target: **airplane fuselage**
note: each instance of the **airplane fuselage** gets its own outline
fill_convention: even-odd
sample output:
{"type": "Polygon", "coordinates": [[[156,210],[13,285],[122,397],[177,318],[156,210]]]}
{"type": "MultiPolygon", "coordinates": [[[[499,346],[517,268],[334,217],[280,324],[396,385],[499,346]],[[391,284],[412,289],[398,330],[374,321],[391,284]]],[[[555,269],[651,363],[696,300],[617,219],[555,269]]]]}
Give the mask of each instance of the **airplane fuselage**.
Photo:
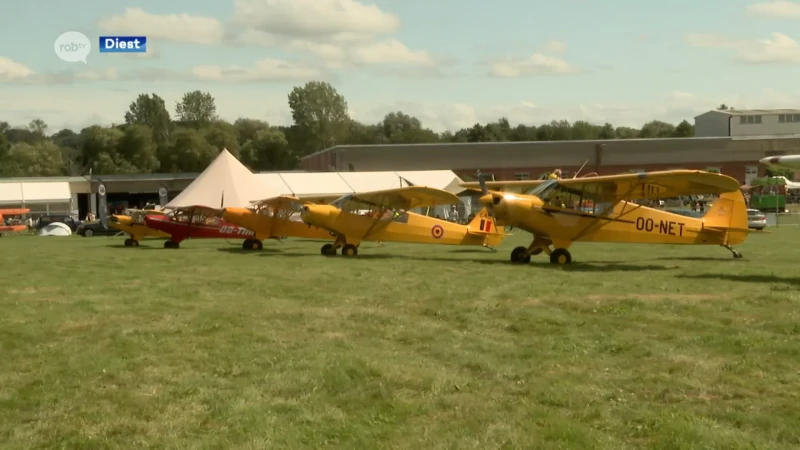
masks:
{"type": "Polygon", "coordinates": [[[720,232],[721,225],[730,226],[731,220],[726,220],[722,215],[740,214],[735,223],[748,223],[743,198],[740,206],[734,201],[722,198],[716,201],[724,203],[713,209],[703,218],[694,218],[625,201],[618,201],[609,213],[601,215],[577,209],[546,205],[538,198],[531,196],[510,196],[494,206],[494,211],[499,224],[509,225],[520,228],[537,236],[547,236],[557,248],[567,248],[573,242],[587,241],[628,243],[734,245],[746,240],[747,232],[740,229],[720,232]],[[724,202],[731,202],[726,211],[724,202]]]}
{"type": "MultiPolygon", "coordinates": [[[[396,213],[388,211],[384,217],[378,218],[373,216],[343,211],[335,207],[326,205],[312,205],[301,214],[305,222],[328,230],[340,236],[344,236],[347,243],[358,246],[361,241],[401,242],[452,245],[484,245],[492,247],[503,241],[503,234],[474,233],[479,229],[410,212],[396,213]]],[[[492,233],[496,230],[484,230],[488,233],[492,233]]]]}
{"type": "Polygon", "coordinates": [[[135,222],[131,216],[123,215],[113,215],[107,224],[112,228],[122,231],[130,235],[131,239],[138,241],[146,237],[165,238],[170,238],[169,234],[163,231],[149,227],[144,223],[135,222]]]}
{"type": "Polygon", "coordinates": [[[262,240],[281,237],[290,237],[314,239],[332,239],[331,233],[327,230],[306,224],[300,220],[291,220],[291,217],[284,218],[260,213],[250,209],[244,208],[229,208],[223,210],[223,219],[229,223],[247,229],[254,231],[256,239],[262,240]]]}
{"type": "Polygon", "coordinates": [[[179,243],[188,238],[199,239],[197,238],[214,239],[248,239],[252,238],[256,235],[252,230],[229,223],[223,220],[217,220],[214,224],[202,223],[194,223],[187,221],[179,221],[169,216],[160,216],[150,215],[145,218],[147,227],[161,231],[169,235],[172,242],[179,243]]]}

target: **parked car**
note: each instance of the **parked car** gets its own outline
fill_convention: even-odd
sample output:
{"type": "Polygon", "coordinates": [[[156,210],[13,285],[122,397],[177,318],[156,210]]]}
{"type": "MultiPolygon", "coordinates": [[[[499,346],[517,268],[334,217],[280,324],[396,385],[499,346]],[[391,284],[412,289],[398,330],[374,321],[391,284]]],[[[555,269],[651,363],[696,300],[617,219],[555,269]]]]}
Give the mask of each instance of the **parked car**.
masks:
{"type": "Polygon", "coordinates": [[[81,223],[80,221],[70,216],[62,215],[45,215],[39,217],[36,222],[34,226],[37,231],[53,223],[63,223],[69,227],[74,234],[81,223]]]}
{"type": "Polygon", "coordinates": [[[95,235],[117,235],[120,231],[113,228],[108,227],[104,227],[101,221],[95,221],[82,223],[76,228],[78,229],[74,232],[77,234],[84,237],[91,237],[95,235]]]}
{"type": "Polygon", "coordinates": [[[759,230],[763,229],[767,226],[766,219],[765,215],[761,211],[754,209],[747,209],[748,219],[748,227],[752,229],[757,229],[759,230]]]}

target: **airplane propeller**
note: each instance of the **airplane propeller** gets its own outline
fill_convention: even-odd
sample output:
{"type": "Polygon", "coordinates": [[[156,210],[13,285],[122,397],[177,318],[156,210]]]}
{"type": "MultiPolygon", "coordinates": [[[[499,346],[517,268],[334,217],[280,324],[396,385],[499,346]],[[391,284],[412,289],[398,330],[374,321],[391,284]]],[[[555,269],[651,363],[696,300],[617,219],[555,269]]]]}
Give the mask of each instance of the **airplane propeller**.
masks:
{"type": "Polygon", "coordinates": [[[500,197],[490,194],[487,187],[484,175],[480,172],[479,170],[477,174],[481,190],[482,195],[479,201],[486,206],[489,215],[492,219],[496,219],[495,218],[493,207],[496,203],[497,205],[501,199],[500,197]]]}

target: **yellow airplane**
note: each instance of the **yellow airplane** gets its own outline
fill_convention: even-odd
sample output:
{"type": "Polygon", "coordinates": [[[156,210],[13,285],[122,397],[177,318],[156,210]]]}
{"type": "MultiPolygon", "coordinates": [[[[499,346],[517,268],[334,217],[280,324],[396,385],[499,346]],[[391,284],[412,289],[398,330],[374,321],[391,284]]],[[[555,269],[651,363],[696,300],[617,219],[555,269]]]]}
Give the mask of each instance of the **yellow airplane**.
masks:
{"type": "Polygon", "coordinates": [[[127,210],[131,215],[113,215],[109,218],[108,225],[113,228],[119,230],[128,234],[130,236],[124,242],[125,247],[138,247],[140,240],[146,237],[163,238],[169,238],[170,235],[159,230],[148,227],[145,222],[144,217],[151,214],[163,215],[165,212],[161,210],[149,209],[138,210],[134,209],[127,210]]]}
{"type": "Polygon", "coordinates": [[[663,244],[721,245],[732,252],[734,259],[743,256],[731,246],[743,242],[749,233],[746,203],[736,180],[728,176],[702,171],[677,170],[671,171],[535,181],[486,182],[481,175],[479,182],[462,183],[464,187],[473,188],[479,185],[483,194],[480,199],[499,224],[517,227],[534,234],[533,242],[527,247],[516,247],[511,253],[511,261],[515,263],[529,263],[532,256],[545,252],[553,264],[568,264],[573,260],[568,248],[576,241],[663,244]],[[693,218],[638,204],[632,201],[646,201],[692,195],[720,195],[702,218],[693,218]],[[528,191],[527,194],[515,194],[511,190],[528,191]],[[489,188],[498,188],[504,191],[490,191],[489,188]]]}
{"type": "Polygon", "coordinates": [[[301,219],[308,224],[328,230],[336,236],[335,242],[322,245],[321,254],[328,256],[335,255],[340,248],[343,256],[355,256],[362,241],[386,241],[453,245],[479,245],[490,248],[501,243],[505,236],[503,228],[493,228],[493,221],[484,210],[467,226],[410,212],[411,209],[455,204],[459,202],[458,197],[449,192],[422,186],[413,186],[387,190],[349,194],[327,205],[304,203],[301,219]]]}
{"type": "Polygon", "coordinates": [[[248,229],[254,232],[254,236],[246,240],[243,245],[248,249],[259,250],[263,249],[263,241],[267,239],[281,240],[285,237],[291,237],[315,239],[333,239],[329,231],[306,224],[299,218],[300,208],[303,201],[296,197],[284,196],[280,196],[272,198],[254,202],[252,208],[227,207],[223,208],[204,208],[207,214],[219,216],[225,221],[236,226],[248,229]]]}

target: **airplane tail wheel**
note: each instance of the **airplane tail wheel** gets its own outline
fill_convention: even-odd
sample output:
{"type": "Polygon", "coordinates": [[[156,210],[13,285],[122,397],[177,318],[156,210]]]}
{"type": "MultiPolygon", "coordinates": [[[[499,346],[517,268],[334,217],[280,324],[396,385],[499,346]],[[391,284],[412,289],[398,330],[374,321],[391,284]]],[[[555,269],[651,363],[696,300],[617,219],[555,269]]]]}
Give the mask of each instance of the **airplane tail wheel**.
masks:
{"type": "Polygon", "coordinates": [[[512,263],[516,263],[520,264],[529,263],[531,258],[526,254],[528,250],[524,247],[520,246],[512,250],[510,259],[512,263]]]}
{"type": "Polygon", "coordinates": [[[343,246],[342,251],[342,255],[345,256],[355,256],[359,253],[357,247],[351,244],[347,244],[343,246]]]}
{"type": "Polygon", "coordinates": [[[263,248],[263,244],[260,240],[254,239],[253,239],[251,243],[251,248],[254,250],[262,250],[263,248]]]}
{"type": "Polygon", "coordinates": [[[566,249],[558,248],[553,251],[550,256],[550,262],[554,264],[560,264],[558,265],[569,264],[572,262],[571,254],[566,249]]]}
{"type": "Polygon", "coordinates": [[[131,247],[139,247],[139,241],[135,239],[131,239],[131,247]]]}
{"type": "Polygon", "coordinates": [[[179,248],[179,244],[171,240],[169,240],[164,243],[164,248],[173,249],[177,249],[179,248]]]}
{"type": "Polygon", "coordinates": [[[325,256],[332,256],[336,254],[336,250],[333,244],[328,243],[328,244],[323,245],[321,248],[321,254],[325,256]]]}
{"type": "Polygon", "coordinates": [[[250,239],[246,239],[245,241],[244,239],[242,246],[243,250],[249,250],[253,248],[252,245],[252,240],[250,239]]]}
{"type": "Polygon", "coordinates": [[[134,246],[132,244],[133,240],[128,238],[129,239],[125,239],[124,244],[125,247],[130,247],[134,246]]]}

